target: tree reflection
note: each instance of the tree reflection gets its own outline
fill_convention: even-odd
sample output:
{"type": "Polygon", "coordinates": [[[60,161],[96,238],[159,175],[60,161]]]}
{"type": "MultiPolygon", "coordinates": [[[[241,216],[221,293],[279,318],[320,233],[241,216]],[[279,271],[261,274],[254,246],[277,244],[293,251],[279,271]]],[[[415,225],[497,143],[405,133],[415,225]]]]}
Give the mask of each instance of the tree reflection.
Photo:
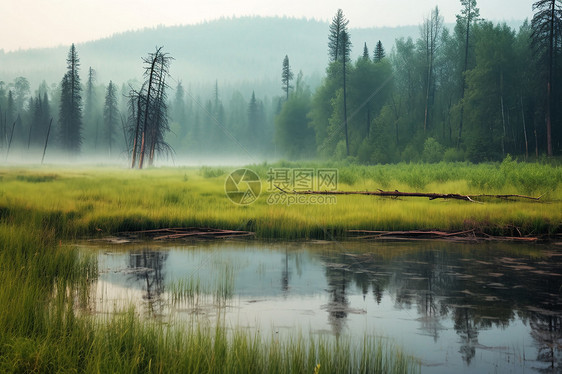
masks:
{"type": "Polygon", "coordinates": [[[531,335],[538,348],[537,361],[546,363],[547,367],[538,370],[545,373],[558,372],[562,371],[562,318],[551,312],[545,311],[548,314],[532,313],[529,320],[532,330],[531,335]]]}
{"type": "Polygon", "coordinates": [[[152,314],[159,314],[163,313],[164,303],[161,296],[164,291],[164,274],[162,270],[168,256],[167,252],[158,251],[147,249],[142,249],[144,250],[131,252],[129,256],[129,266],[136,281],[141,283],[143,291],[143,301],[145,299],[148,312],[152,314]]]}
{"type": "Polygon", "coordinates": [[[335,263],[326,265],[326,274],[328,281],[328,291],[330,294],[330,300],[326,307],[329,315],[328,319],[331,326],[336,337],[339,337],[344,328],[348,312],[349,302],[347,296],[347,289],[349,280],[347,276],[347,270],[345,265],[340,263],[335,263]]]}
{"type": "Polygon", "coordinates": [[[289,279],[290,275],[289,268],[289,260],[288,249],[285,249],[285,261],[281,276],[281,290],[286,294],[289,290],[289,279]]]}
{"type": "Polygon", "coordinates": [[[470,365],[471,361],[474,357],[476,352],[476,347],[478,343],[478,329],[475,325],[474,320],[473,311],[466,307],[460,307],[455,309],[454,318],[454,323],[455,329],[461,340],[461,345],[459,351],[463,359],[467,365],[470,365]]]}
{"type": "Polygon", "coordinates": [[[354,284],[365,299],[370,291],[375,301],[380,304],[386,291],[393,298],[395,307],[401,309],[416,308],[421,329],[438,341],[442,326],[440,321],[451,318],[454,323],[454,329],[459,337],[458,352],[467,366],[473,361],[480,346],[479,339],[480,331],[494,328],[503,330],[517,318],[527,319],[538,349],[538,361],[546,363],[550,372],[562,369],[562,336],[561,327],[562,309],[560,259],[546,253],[548,260],[533,252],[531,256],[521,247],[514,248],[494,245],[494,252],[486,248],[464,246],[463,250],[453,249],[447,244],[428,243],[415,246],[401,253],[386,253],[383,245],[379,252],[374,245],[369,253],[339,253],[323,256],[331,301],[327,306],[330,323],[336,335],[340,334],[350,311],[349,290],[354,284]],[[531,313],[533,307],[539,305],[548,310],[531,313]]]}

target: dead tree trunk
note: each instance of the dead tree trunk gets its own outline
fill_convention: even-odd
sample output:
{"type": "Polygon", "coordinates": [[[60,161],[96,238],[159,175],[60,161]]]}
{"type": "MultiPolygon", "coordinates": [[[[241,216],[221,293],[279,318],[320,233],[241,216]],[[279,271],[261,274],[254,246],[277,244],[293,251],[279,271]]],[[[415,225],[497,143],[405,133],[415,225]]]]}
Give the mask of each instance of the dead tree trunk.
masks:
{"type": "Polygon", "coordinates": [[[43,164],[45,156],[48,143],[51,127],[53,119],[54,118],[51,118],[48,129],[46,136],[43,153],[42,157],[41,164],[43,164]]]}
{"type": "Polygon", "coordinates": [[[289,192],[284,190],[277,186],[274,186],[280,191],[287,194],[304,195],[362,195],[388,197],[426,197],[431,200],[440,199],[451,199],[475,202],[474,198],[496,198],[503,199],[516,198],[533,200],[537,201],[540,200],[541,196],[537,197],[513,194],[503,194],[494,195],[490,194],[470,195],[466,195],[453,193],[449,194],[434,193],[414,192],[386,191],[381,190],[373,191],[295,191],[289,192]]]}

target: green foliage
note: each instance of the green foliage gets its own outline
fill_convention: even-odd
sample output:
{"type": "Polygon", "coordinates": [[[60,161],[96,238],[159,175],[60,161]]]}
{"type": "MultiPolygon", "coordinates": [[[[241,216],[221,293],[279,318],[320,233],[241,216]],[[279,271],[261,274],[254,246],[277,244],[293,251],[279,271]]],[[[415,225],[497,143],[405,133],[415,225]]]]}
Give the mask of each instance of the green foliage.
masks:
{"type": "MultiPolygon", "coordinates": [[[[213,178],[225,175],[226,171],[222,168],[218,167],[216,167],[203,166],[199,168],[199,175],[200,175],[204,178],[213,178]]],[[[187,181],[187,177],[185,175],[183,179],[187,181]]]]}
{"type": "Polygon", "coordinates": [[[444,151],[443,156],[443,161],[448,162],[457,162],[464,161],[466,156],[465,155],[463,151],[457,148],[448,148],[444,151]]]}
{"type": "Polygon", "coordinates": [[[433,138],[430,137],[425,140],[424,145],[422,156],[423,161],[430,163],[435,163],[441,161],[443,157],[443,146],[433,138]]]}
{"type": "Polygon", "coordinates": [[[279,152],[290,159],[305,159],[314,156],[316,138],[313,131],[309,125],[308,114],[310,110],[310,93],[307,88],[296,92],[290,96],[288,101],[283,104],[281,111],[275,119],[275,140],[279,152]]]}
{"type": "Polygon", "coordinates": [[[420,160],[420,153],[417,149],[417,147],[413,144],[408,144],[405,148],[401,155],[402,160],[408,162],[416,162],[420,160]]]}

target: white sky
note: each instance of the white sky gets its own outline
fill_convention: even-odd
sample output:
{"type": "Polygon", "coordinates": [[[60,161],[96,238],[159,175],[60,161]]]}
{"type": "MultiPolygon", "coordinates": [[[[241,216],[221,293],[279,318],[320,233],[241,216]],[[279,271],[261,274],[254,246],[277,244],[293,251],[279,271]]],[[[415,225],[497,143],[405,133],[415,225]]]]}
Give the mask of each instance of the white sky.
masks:
{"type": "MultiPolygon", "coordinates": [[[[418,25],[432,8],[438,5],[446,22],[455,22],[455,16],[460,10],[460,0],[294,0],[91,0],[0,0],[0,49],[7,51],[30,48],[68,45],[106,37],[115,33],[160,25],[173,25],[192,24],[223,17],[242,16],[246,15],[303,17],[329,21],[339,7],[350,20],[350,28],[407,25],[418,25]]],[[[478,0],[481,17],[490,20],[499,21],[521,20],[532,17],[532,0],[478,0]]]]}

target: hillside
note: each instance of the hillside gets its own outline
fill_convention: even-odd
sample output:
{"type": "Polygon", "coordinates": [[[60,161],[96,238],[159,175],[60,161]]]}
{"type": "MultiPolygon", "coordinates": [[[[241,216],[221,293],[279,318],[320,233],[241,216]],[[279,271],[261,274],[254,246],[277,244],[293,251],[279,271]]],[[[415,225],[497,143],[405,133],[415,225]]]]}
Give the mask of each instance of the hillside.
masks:
{"type": "MultiPolygon", "coordinates": [[[[140,77],[142,73],[141,58],[158,46],[163,46],[168,53],[175,58],[171,70],[173,77],[189,84],[205,84],[216,81],[240,85],[251,85],[259,81],[263,83],[269,81],[277,87],[283,57],[288,54],[295,73],[302,70],[306,76],[322,75],[327,62],[327,46],[328,24],[313,20],[282,18],[243,17],[223,19],[195,25],[157,28],[126,32],[107,38],[77,45],[84,78],[89,65],[98,71],[98,82],[104,83],[110,80],[121,82],[140,77]]],[[[0,81],[11,82],[16,76],[23,76],[29,79],[33,89],[44,79],[50,84],[59,82],[65,70],[65,62],[68,46],[61,46],[56,48],[27,50],[7,53],[0,51],[0,81]]],[[[360,56],[365,41],[371,51],[377,41],[381,40],[386,49],[390,52],[395,39],[402,36],[418,36],[418,26],[393,28],[349,29],[354,47],[353,56],[360,56]]]]}

